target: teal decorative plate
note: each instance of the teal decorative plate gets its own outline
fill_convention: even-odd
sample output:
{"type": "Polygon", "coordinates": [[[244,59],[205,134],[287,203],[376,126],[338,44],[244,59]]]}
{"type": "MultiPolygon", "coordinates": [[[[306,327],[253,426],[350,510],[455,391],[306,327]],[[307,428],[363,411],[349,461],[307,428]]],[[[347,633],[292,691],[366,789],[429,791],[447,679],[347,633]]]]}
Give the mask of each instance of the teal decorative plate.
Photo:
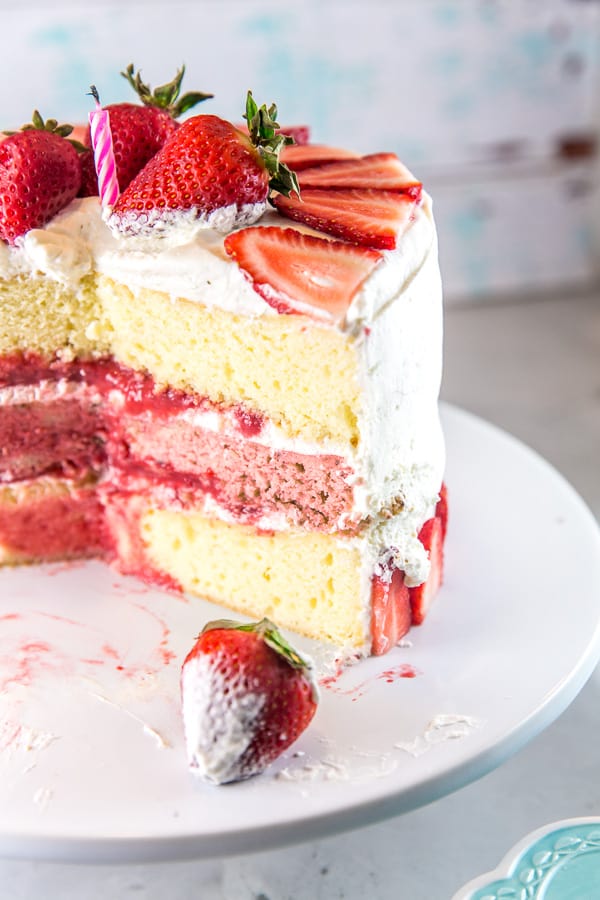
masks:
{"type": "Polygon", "coordinates": [[[454,896],[453,900],[593,900],[600,897],[600,818],[575,818],[550,824],[529,834],[507,854],[495,870],[477,878],[466,885],[454,896]]]}

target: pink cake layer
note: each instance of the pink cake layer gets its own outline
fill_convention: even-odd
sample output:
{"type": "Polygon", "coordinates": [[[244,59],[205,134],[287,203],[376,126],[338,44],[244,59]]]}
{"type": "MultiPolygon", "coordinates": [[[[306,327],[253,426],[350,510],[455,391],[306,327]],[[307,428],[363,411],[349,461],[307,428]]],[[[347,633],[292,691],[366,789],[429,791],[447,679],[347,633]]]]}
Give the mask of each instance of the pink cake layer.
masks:
{"type": "MultiPolygon", "coordinates": [[[[352,471],[339,456],[328,454],[304,454],[283,450],[274,450],[263,444],[232,435],[227,437],[180,418],[168,420],[156,419],[150,412],[137,416],[119,416],[110,430],[109,457],[120,482],[123,475],[134,475],[139,472],[184,490],[198,491],[208,495],[232,516],[248,521],[281,513],[290,524],[315,530],[332,530],[352,515],[353,493],[349,481],[352,471]]],[[[348,527],[358,524],[348,521],[348,527]]]]}
{"type": "Polygon", "coordinates": [[[65,363],[16,356],[0,359],[0,388],[13,393],[13,401],[0,407],[0,479],[7,482],[49,473],[73,476],[89,470],[97,472],[104,466],[104,477],[128,493],[134,480],[140,478],[173,491],[180,506],[201,506],[207,496],[230,516],[249,524],[282,518],[291,525],[321,531],[345,530],[354,533],[360,526],[360,517],[354,513],[353,471],[343,457],[335,454],[312,454],[272,448],[259,440],[266,424],[262,416],[241,406],[225,407],[185,392],[158,388],[150,377],[138,374],[108,360],[65,363]],[[222,431],[207,427],[202,413],[221,413],[222,431]],[[14,403],[19,390],[31,393],[35,389],[36,402],[14,403]],[[69,399],[56,398],[67,390],[69,399]]]}

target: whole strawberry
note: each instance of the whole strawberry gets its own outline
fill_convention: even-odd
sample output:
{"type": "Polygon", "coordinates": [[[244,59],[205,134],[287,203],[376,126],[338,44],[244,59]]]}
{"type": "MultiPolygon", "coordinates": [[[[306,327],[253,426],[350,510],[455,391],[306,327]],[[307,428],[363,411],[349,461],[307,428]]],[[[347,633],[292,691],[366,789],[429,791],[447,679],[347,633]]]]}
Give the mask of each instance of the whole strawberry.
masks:
{"type": "MultiPolygon", "coordinates": [[[[133,88],[142,104],[126,102],[111,104],[105,107],[109,112],[118,183],[121,193],[137,174],[158,151],[179,126],[176,119],[198,103],[214,95],[205,93],[190,92],[180,96],[182,80],[185,72],[185,66],[178,70],[173,80],[152,90],[150,86],[142,81],[141,74],[131,63],[121,74],[133,88]]],[[[86,178],[85,170],[81,195],[99,194],[96,178],[86,178]]],[[[89,147],[91,143],[89,127],[84,142],[89,147]]]]}
{"type": "Polygon", "coordinates": [[[227,620],[213,621],[206,626],[183,664],[181,683],[184,727],[189,764],[192,771],[209,782],[220,784],[247,778],[261,772],[298,738],[312,720],[318,701],[316,688],[310,677],[310,665],[286,642],[271,621],[264,619],[258,623],[243,625],[227,620]]]}
{"type": "Polygon", "coordinates": [[[77,150],[66,138],[73,131],[70,125],[59,126],[52,118],[45,123],[38,111],[34,111],[32,122],[0,143],[0,238],[12,245],[20,237],[32,229],[42,227],[74,199],[79,189],[82,175],[77,150]]]}
{"type": "Polygon", "coordinates": [[[109,221],[112,228],[119,233],[153,236],[166,231],[179,222],[198,223],[225,231],[256,221],[265,210],[269,189],[287,193],[298,188],[296,176],[278,161],[281,148],[292,139],[277,133],[276,106],[257,108],[249,91],[246,116],[249,123],[249,134],[244,134],[228,121],[213,115],[198,115],[184,122],[119,197],[109,221]]]}

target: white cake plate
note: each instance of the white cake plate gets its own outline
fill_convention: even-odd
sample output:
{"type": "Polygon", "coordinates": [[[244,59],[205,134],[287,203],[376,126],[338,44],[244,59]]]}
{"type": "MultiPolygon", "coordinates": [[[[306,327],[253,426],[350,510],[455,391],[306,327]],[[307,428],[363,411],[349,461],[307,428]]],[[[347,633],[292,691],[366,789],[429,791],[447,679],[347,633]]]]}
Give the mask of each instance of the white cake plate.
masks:
{"type": "Polygon", "coordinates": [[[458,409],[444,408],[451,515],[445,584],[426,622],[387,656],[358,664],[324,687],[317,717],[292,750],[263,775],[241,784],[215,788],[195,781],[187,771],[179,709],[179,667],[202,624],[221,612],[205,602],[174,597],[118,576],[99,563],[14,569],[0,572],[0,855],[87,861],[133,861],[204,857],[246,852],[319,837],[411,810],[458,788],[497,766],[554,720],[576,696],[600,657],[600,535],[596,521],[573,490],[544,460],[506,434],[458,409]]]}

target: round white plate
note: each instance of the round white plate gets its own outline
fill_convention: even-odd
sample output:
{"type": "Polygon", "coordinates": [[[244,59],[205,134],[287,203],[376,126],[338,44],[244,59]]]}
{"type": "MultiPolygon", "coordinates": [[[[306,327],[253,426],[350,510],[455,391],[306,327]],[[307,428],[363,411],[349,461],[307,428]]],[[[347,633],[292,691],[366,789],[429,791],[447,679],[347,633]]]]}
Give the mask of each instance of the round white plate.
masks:
{"type": "Polygon", "coordinates": [[[600,656],[600,534],[594,518],[568,484],[546,462],[505,433],[457,409],[444,408],[451,514],[445,583],[425,623],[387,656],[362,662],[327,683],[314,722],[288,754],[263,775],[243,783],[221,787],[202,785],[187,771],[179,709],[179,666],[204,622],[222,612],[204,601],[180,599],[118,576],[100,563],[13,569],[0,572],[0,855],[78,860],[157,860],[239,853],[321,836],[410,810],[458,788],[495,767],[557,717],[581,689],[600,656]]]}

